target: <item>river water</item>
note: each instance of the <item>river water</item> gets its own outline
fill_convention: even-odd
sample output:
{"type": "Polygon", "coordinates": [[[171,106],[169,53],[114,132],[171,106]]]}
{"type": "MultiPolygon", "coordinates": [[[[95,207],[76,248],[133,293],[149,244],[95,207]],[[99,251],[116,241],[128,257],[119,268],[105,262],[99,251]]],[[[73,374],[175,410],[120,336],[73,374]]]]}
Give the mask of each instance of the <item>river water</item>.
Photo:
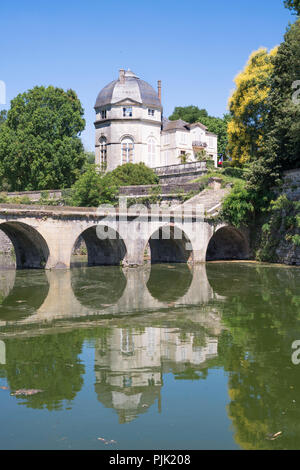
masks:
{"type": "Polygon", "coordinates": [[[155,265],[126,270],[120,267],[75,267],[70,270],[45,272],[41,271],[5,269],[0,271],[0,449],[300,449],[300,353],[293,349],[293,343],[300,339],[300,269],[273,265],[242,263],[210,263],[191,268],[186,265],[155,265]]]}

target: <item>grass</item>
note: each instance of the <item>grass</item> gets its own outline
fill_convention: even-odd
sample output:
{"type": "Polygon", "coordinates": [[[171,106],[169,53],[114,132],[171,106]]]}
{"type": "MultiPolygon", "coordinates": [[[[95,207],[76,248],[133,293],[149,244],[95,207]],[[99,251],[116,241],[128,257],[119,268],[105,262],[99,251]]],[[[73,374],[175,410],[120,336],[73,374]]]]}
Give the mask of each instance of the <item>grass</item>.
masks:
{"type": "Polygon", "coordinates": [[[234,176],[230,176],[226,173],[226,169],[218,169],[209,171],[204,175],[192,181],[192,183],[199,183],[205,187],[209,185],[211,179],[213,178],[217,178],[221,180],[221,187],[223,188],[230,184],[230,185],[234,185],[237,182],[243,180],[243,178],[238,177],[234,176]]]}

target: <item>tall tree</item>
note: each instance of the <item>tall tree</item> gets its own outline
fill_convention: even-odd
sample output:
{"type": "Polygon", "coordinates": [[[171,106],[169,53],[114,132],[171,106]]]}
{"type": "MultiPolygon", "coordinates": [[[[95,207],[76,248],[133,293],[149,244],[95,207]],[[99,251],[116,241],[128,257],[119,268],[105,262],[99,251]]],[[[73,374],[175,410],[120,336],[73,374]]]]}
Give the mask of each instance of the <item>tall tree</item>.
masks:
{"type": "Polygon", "coordinates": [[[285,7],[293,11],[298,15],[300,15],[300,0],[284,0],[284,3],[285,7]]]}
{"type": "Polygon", "coordinates": [[[300,167],[300,106],[298,92],[295,88],[295,84],[299,88],[300,66],[300,18],[293,25],[291,25],[285,35],[285,40],[280,46],[274,62],[274,67],[271,78],[271,89],[268,99],[268,104],[269,112],[265,123],[263,144],[261,148],[259,158],[253,166],[250,182],[252,186],[262,189],[268,185],[270,186],[279,181],[282,171],[300,167]]]}
{"type": "Polygon", "coordinates": [[[181,119],[189,123],[192,123],[200,121],[202,117],[207,117],[208,115],[207,111],[204,109],[200,109],[196,106],[192,105],[188,106],[182,107],[175,107],[173,112],[171,116],[169,116],[170,121],[171,120],[177,120],[181,119]]]}
{"type": "Polygon", "coordinates": [[[261,48],[251,54],[243,71],[239,73],[235,80],[236,88],[229,100],[229,108],[232,119],[228,122],[228,150],[231,157],[234,161],[242,164],[256,158],[258,150],[261,144],[264,124],[269,108],[268,96],[270,89],[270,78],[273,68],[273,62],[278,48],[273,49],[269,54],[266,48],[261,48]]]}
{"type": "Polygon", "coordinates": [[[28,190],[51,189],[69,187],[73,184],[85,160],[83,145],[79,136],[85,125],[83,117],[84,112],[76,93],[72,90],[65,91],[61,89],[50,86],[46,88],[42,86],[31,89],[11,100],[11,107],[7,114],[7,118],[0,128],[0,173],[2,178],[11,190],[28,190]]]}
{"type": "Polygon", "coordinates": [[[227,130],[228,124],[232,117],[228,114],[224,114],[223,118],[216,117],[210,116],[201,118],[201,123],[205,125],[208,129],[208,131],[213,133],[218,136],[218,153],[225,156],[227,152],[228,138],[227,130]]]}
{"type": "Polygon", "coordinates": [[[0,126],[5,122],[7,115],[7,114],[6,110],[2,110],[1,112],[0,110],[0,126]]]}

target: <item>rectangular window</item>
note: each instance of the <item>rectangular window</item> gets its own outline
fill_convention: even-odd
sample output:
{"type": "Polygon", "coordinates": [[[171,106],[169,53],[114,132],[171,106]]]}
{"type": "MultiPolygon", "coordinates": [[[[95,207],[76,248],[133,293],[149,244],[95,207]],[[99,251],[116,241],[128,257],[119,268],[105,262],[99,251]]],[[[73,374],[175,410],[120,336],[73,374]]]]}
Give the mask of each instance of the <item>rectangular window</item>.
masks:
{"type": "Polygon", "coordinates": [[[132,107],[124,107],[123,110],[123,117],[132,117],[132,107]]]}
{"type": "Polygon", "coordinates": [[[122,164],[131,163],[133,162],[133,157],[134,147],[133,143],[126,142],[128,143],[122,143],[122,164]]]}
{"type": "Polygon", "coordinates": [[[102,110],[101,113],[101,117],[102,119],[106,119],[107,115],[107,111],[106,110],[102,110]]]}
{"type": "Polygon", "coordinates": [[[165,134],[164,137],[164,145],[169,145],[170,141],[170,136],[169,134],[165,134]]]}
{"type": "Polygon", "coordinates": [[[169,161],[170,163],[170,153],[171,152],[167,151],[165,153],[165,164],[166,166],[170,164],[169,161]]]}
{"type": "Polygon", "coordinates": [[[181,141],[180,139],[181,143],[186,144],[186,134],[185,133],[181,133],[181,141]]]}
{"type": "Polygon", "coordinates": [[[154,116],[154,111],[155,113],[154,109],[148,109],[148,116],[154,116]]]}

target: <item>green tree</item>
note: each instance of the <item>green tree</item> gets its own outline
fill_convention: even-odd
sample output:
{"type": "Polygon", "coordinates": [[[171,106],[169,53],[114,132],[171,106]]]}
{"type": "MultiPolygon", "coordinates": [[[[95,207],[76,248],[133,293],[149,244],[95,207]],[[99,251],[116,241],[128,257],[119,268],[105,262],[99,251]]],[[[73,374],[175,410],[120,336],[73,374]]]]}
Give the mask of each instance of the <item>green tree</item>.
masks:
{"type": "Polygon", "coordinates": [[[228,151],[234,162],[242,164],[257,158],[258,151],[262,143],[265,122],[269,109],[268,95],[270,91],[270,78],[273,68],[273,60],[277,50],[275,47],[269,54],[266,48],[262,48],[252,53],[244,69],[235,79],[236,88],[229,100],[229,108],[232,119],[228,123],[228,151]]]}
{"type": "Polygon", "coordinates": [[[201,118],[201,123],[207,127],[208,131],[213,133],[218,136],[218,152],[225,156],[227,152],[228,138],[227,130],[228,124],[232,117],[228,114],[224,114],[223,118],[209,116],[201,118]]]}
{"type": "Polygon", "coordinates": [[[274,61],[274,66],[270,81],[270,85],[271,90],[268,97],[268,104],[269,112],[265,121],[263,142],[259,154],[259,159],[253,164],[250,179],[250,186],[251,190],[262,192],[269,188],[281,180],[282,172],[289,169],[300,167],[300,110],[299,97],[295,100],[295,90],[292,84],[297,84],[300,76],[300,18],[292,25],[291,25],[286,33],[284,42],[280,45],[274,61]]]}
{"type": "Polygon", "coordinates": [[[89,164],[95,164],[95,154],[94,152],[86,151],[85,152],[86,162],[89,164]]]}
{"type": "Polygon", "coordinates": [[[209,159],[208,155],[205,149],[202,149],[197,152],[196,152],[195,156],[197,161],[205,161],[209,159]]]}
{"type": "Polygon", "coordinates": [[[285,7],[293,11],[298,15],[300,15],[300,0],[285,0],[284,3],[285,7]]]}
{"type": "Polygon", "coordinates": [[[180,163],[183,164],[187,163],[190,159],[190,154],[186,153],[181,153],[178,158],[180,159],[180,163]]]}
{"type": "Polygon", "coordinates": [[[246,184],[242,181],[237,181],[234,186],[230,193],[226,196],[223,202],[221,213],[221,217],[235,227],[239,227],[245,223],[249,223],[253,216],[254,211],[254,207],[252,202],[252,198],[249,192],[246,188],[246,184]]]}
{"type": "Polygon", "coordinates": [[[7,116],[7,112],[6,110],[2,110],[1,112],[0,110],[0,128],[1,126],[5,121],[7,116]]]}
{"type": "Polygon", "coordinates": [[[85,125],[83,117],[84,112],[76,93],[72,90],[65,91],[61,89],[50,86],[46,88],[42,86],[37,87],[17,96],[11,103],[11,107],[7,114],[7,118],[0,128],[0,167],[2,176],[7,182],[11,190],[29,190],[52,189],[69,187],[74,183],[85,160],[83,146],[79,136],[85,125]]]}
{"type": "Polygon", "coordinates": [[[101,204],[116,204],[120,186],[157,184],[159,179],[152,169],[148,168],[145,164],[141,163],[138,164],[128,163],[118,167],[114,170],[103,175],[99,174],[95,165],[89,165],[86,171],[81,175],[72,188],[72,205],[86,207],[90,206],[95,207],[101,204]]]}
{"type": "Polygon", "coordinates": [[[196,106],[192,105],[189,106],[181,107],[175,107],[173,112],[169,119],[173,121],[181,119],[189,123],[193,123],[196,122],[201,121],[201,118],[209,116],[206,110],[204,109],[200,109],[196,106]]]}
{"type": "Polygon", "coordinates": [[[95,165],[88,165],[86,171],[80,176],[72,187],[71,194],[71,204],[75,206],[88,207],[97,207],[100,203],[100,195],[102,186],[101,181],[101,176],[96,170],[95,165]]]}

